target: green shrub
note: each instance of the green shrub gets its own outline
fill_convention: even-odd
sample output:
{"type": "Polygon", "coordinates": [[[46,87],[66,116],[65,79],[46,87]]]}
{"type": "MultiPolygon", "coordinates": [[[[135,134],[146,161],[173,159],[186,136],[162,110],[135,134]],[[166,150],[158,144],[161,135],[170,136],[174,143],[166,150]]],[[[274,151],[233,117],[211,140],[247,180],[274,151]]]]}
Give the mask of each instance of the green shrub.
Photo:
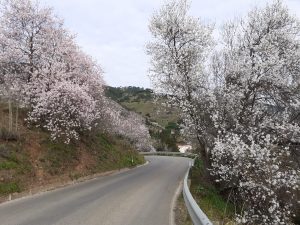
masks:
{"type": "Polygon", "coordinates": [[[3,195],[7,195],[11,193],[17,192],[21,192],[21,188],[20,188],[18,183],[14,182],[10,183],[8,186],[2,185],[0,185],[0,194],[3,195]]]}
{"type": "Polygon", "coordinates": [[[37,159],[41,162],[45,162],[45,160],[46,159],[42,158],[37,159]]]}
{"type": "Polygon", "coordinates": [[[31,172],[32,167],[28,165],[24,165],[26,166],[23,166],[16,168],[16,173],[18,174],[22,174],[20,175],[25,174],[31,172]]]}
{"type": "Polygon", "coordinates": [[[50,162],[54,164],[57,164],[58,162],[67,161],[71,161],[74,159],[72,158],[78,159],[78,157],[76,149],[76,143],[70,143],[68,144],[64,143],[62,139],[60,140],[51,141],[51,140],[52,139],[48,138],[44,140],[44,142],[46,145],[47,146],[46,149],[48,152],[47,156],[48,154],[49,156],[45,159],[50,162]]]}
{"type": "Polygon", "coordinates": [[[106,134],[97,134],[96,136],[100,138],[101,139],[100,142],[104,144],[107,144],[107,139],[105,135],[106,134]]]}
{"type": "Polygon", "coordinates": [[[126,165],[131,165],[132,163],[132,159],[130,158],[125,158],[125,161],[126,165]]]}
{"type": "Polygon", "coordinates": [[[177,125],[178,123],[179,125],[184,123],[183,120],[184,119],[180,119],[177,121],[177,125]]]}
{"type": "Polygon", "coordinates": [[[192,181],[190,190],[193,196],[197,196],[196,201],[199,206],[208,217],[212,220],[218,220],[223,223],[225,220],[230,221],[234,218],[235,210],[240,211],[239,207],[235,208],[235,207],[232,203],[228,202],[228,196],[222,195],[218,189],[211,183],[203,180],[205,175],[203,168],[203,163],[201,159],[196,159],[194,165],[192,172],[192,181]]]}
{"type": "Polygon", "coordinates": [[[49,157],[49,161],[53,163],[56,163],[57,161],[56,157],[49,157]]]}
{"type": "Polygon", "coordinates": [[[105,150],[109,151],[114,149],[114,146],[110,145],[105,145],[105,150]]]}
{"type": "Polygon", "coordinates": [[[10,156],[9,159],[11,162],[19,163],[20,162],[18,158],[14,156],[10,156]]]}
{"type": "Polygon", "coordinates": [[[3,162],[5,163],[0,163],[0,170],[4,170],[15,169],[17,166],[18,165],[14,162],[3,162]]]}

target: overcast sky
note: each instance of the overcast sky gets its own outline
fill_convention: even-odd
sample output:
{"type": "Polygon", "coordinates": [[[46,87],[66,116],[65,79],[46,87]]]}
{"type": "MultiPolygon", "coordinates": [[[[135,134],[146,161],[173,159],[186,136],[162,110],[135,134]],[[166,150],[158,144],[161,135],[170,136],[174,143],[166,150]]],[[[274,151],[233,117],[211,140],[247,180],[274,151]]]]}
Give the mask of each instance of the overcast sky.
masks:
{"type": "MultiPolygon", "coordinates": [[[[148,20],[155,9],[158,9],[161,2],[160,0],[57,0],[42,0],[41,3],[54,7],[54,12],[65,19],[65,27],[77,34],[77,41],[84,51],[96,58],[105,71],[104,77],[108,85],[116,87],[123,86],[136,86],[148,88],[151,87],[147,74],[149,57],[144,52],[145,43],[151,39],[148,29],[148,20]]],[[[265,5],[265,0],[261,1],[247,0],[194,0],[191,5],[190,14],[207,21],[216,22],[216,29],[220,26],[223,20],[233,17],[236,13],[244,15],[254,4],[265,5]]],[[[293,14],[297,14],[300,19],[300,0],[283,0],[293,14]]]]}

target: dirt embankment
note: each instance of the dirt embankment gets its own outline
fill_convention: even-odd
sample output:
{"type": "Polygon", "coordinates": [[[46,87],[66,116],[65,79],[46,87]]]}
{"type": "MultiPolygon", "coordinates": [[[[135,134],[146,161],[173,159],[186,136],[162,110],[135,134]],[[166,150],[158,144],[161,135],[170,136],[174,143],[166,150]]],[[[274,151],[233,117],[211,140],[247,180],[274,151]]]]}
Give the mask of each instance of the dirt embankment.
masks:
{"type": "MultiPolygon", "coordinates": [[[[52,189],[59,186],[63,186],[95,177],[106,175],[112,172],[123,168],[134,167],[145,162],[144,157],[139,154],[129,143],[114,135],[101,133],[86,136],[81,134],[79,140],[74,140],[67,144],[62,140],[51,141],[49,132],[45,130],[28,123],[24,120],[27,114],[26,110],[19,110],[18,128],[17,132],[12,133],[8,132],[8,109],[6,104],[0,102],[0,198],[5,199],[14,192],[13,196],[21,196],[20,192],[29,195],[36,191],[48,189],[52,189]]],[[[13,130],[15,130],[15,120],[13,126],[13,130]]]]}

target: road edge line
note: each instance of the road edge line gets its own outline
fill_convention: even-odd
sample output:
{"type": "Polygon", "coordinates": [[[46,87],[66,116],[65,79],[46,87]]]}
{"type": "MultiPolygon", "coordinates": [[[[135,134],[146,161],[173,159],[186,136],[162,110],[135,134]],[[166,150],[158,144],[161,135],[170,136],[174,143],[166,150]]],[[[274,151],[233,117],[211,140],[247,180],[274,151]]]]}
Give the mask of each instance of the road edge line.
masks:
{"type": "Polygon", "coordinates": [[[175,225],[175,216],[174,211],[176,206],[176,202],[182,190],[183,185],[183,181],[182,180],[177,188],[175,193],[172,199],[170,207],[169,220],[169,225],[175,225]]]}
{"type": "Polygon", "coordinates": [[[116,170],[107,171],[87,176],[81,178],[86,178],[84,179],[80,179],[72,181],[64,182],[59,182],[50,184],[43,186],[38,187],[34,189],[30,189],[22,192],[20,193],[12,193],[6,196],[1,196],[0,196],[0,205],[8,204],[19,200],[37,195],[56,190],[70,186],[72,186],[89,181],[97,179],[108,176],[110,176],[140,167],[144,166],[150,163],[150,161],[146,161],[145,163],[132,168],[124,168],[119,170],[115,169],[116,170]],[[34,191],[36,189],[39,191],[34,191]],[[3,201],[1,197],[4,199],[3,201]],[[97,177],[92,177],[95,176],[97,177]]]}

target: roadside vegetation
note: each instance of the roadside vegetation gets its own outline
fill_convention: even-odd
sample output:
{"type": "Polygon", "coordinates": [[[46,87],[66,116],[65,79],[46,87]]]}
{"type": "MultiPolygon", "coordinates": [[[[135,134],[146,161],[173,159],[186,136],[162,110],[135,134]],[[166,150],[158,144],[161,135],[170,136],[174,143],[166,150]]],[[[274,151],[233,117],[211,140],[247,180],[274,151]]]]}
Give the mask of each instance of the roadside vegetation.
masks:
{"type": "Polygon", "coordinates": [[[241,210],[237,204],[235,204],[234,198],[234,194],[226,191],[228,190],[223,190],[219,187],[216,187],[213,182],[208,182],[210,181],[205,180],[205,174],[203,168],[203,164],[201,159],[196,159],[191,175],[191,185],[190,190],[192,195],[198,204],[201,209],[207,216],[211,221],[219,221],[220,225],[227,224],[230,222],[234,222],[234,220],[236,213],[240,213],[241,210]]]}
{"type": "Polygon", "coordinates": [[[63,139],[51,140],[51,133],[43,128],[37,127],[27,123],[22,118],[27,116],[27,112],[20,110],[18,135],[12,138],[6,128],[8,121],[8,104],[0,101],[0,125],[1,129],[0,144],[0,196],[12,193],[34,188],[48,184],[58,182],[78,179],[80,177],[111,170],[117,170],[128,167],[132,168],[139,164],[145,163],[144,157],[123,137],[119,135],[106,133],[94,133],[92,132],[80,134],[78,140],[72,138],[69,143],[65,143],[63,139]]]}
{"type": "Polygon", "coordinates": [[[244,17],[239,16],[223,21],[218,41],[214,36],[215,24],[195,17],[188,13],[191,3],[186,0],[172,0],[163,2],[158,10],[151,15],[148,27],[153,39],[147,43],[145,51],[151,58],[150,77],[155,95],[162,98],[167,96],[167,105],[180,109],[180,115],[183,120],[182,129],[184,136],[198,145],[197,151],[201,157],[204,176],[192,185],[192,190],[201,200],[199,204],[206,210],[214,207],[216,218],[233,220],[239,224],[286,224],[299,223],[299,218],[300,150],[300,75],[300,56],[299,52],[300,38],[300,19],[291,13],[283,0],[275,0],[268,2],[262,7],[256,5],[252,6],[244,17]],[[232,213],[230,202],[234,204],[235,214],[232,213]]]}
{"type": "Polygon", "coordinates": [[[127,167],[133,167],[146,161],[137,151],[155,151],[150,141],[150,135],[143,118],[135,113],[128,111],[108,98],[104,94],[105,83],[103,75],[103,69],[93,57],[83,52],[81,47],[75,41],[76,35],[65,28],[63,19],[53,13],[53,8],[45,5],[41,6],[39,1],[25,0],[9,0],[1,1],[0,30],[1,45],[0,50],[0,183],[0,196],[59,181],[78,178],[90,174],[127,167]]]}
{"type": "MultiPolygon", "coordinates": [[[[203,163],[201,159],[197,158],[195,161],[194,166],[190,172],[191,185],[190,186],[190,191],[193,197],[201,209],[209,219],[211,221],[217,221],[221,225],[233,225],[236,213],[240,213],[241,209],[238,204],[236,204],[233,193],[228,193],[226,189],[223,189],[215,186],[214,182],[209,181],[205,179],[205,173],[203,169],[203,163]]],[[[177,200],[176,204],[175,213],[176,225],[186,225],[193,224],[186,207],[184,201],[183,194],[181,193],[177,200]]]]}

